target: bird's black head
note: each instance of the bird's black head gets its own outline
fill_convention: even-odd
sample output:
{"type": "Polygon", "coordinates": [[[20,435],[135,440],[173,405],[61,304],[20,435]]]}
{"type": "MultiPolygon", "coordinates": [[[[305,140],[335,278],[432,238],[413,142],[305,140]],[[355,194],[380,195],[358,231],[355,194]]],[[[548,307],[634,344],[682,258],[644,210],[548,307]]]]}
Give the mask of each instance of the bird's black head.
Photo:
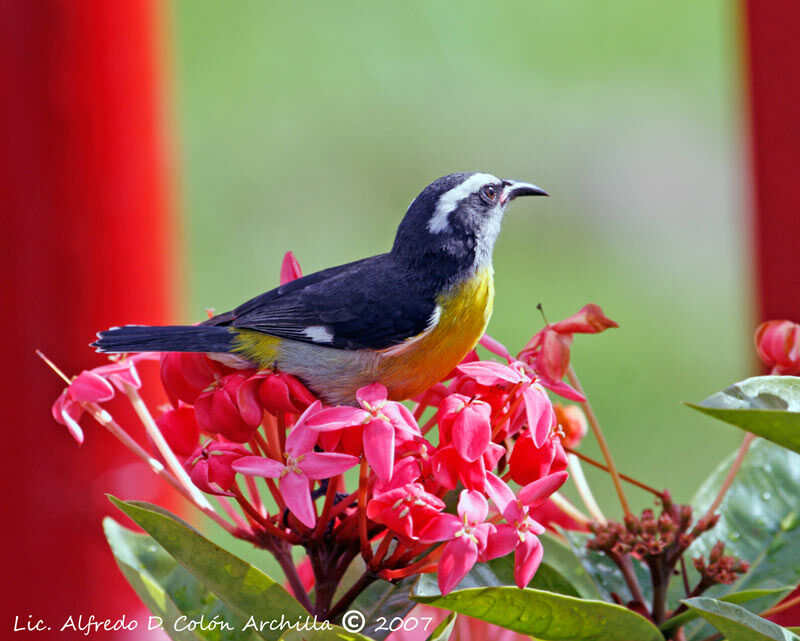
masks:
{"type": "Polygon", "coordinates": [[[490,265],[493,246],[499,233],[504,212],[510,201],[519,196],[528,195],[548,195],[543,190],[531,184],[501,179],[487,173],[463,172],[444,176],[431,183],[414,199],[398,229],[392,253],[407,264],[431,267],[459,273],[485,265],[490,265]]]}

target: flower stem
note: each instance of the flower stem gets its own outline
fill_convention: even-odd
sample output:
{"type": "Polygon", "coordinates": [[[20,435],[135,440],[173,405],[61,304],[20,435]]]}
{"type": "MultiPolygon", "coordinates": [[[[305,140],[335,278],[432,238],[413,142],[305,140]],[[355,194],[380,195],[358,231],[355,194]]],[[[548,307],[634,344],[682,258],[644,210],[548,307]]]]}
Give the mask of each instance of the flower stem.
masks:
{"type": "MultiPolygon", "coordinates": [[[[624,474],[620,473],[620,478],[625,481],[655,495],[659,498],[663,498],[663,492],[659,491],[644,483],[624,474]]],[[[609,468],[605,465],[593,459],[578,451],[568,447],[565,447],[565,451],[572,455],[573,455],[599,469],[609,472],[609,468]]]]}
{"type": "Polygon", "coordinates": [[[308,594],[303,585],[291,556],[291,553],[281,541],[276,541],[268,548],[281,567],[292,590],[296,598],[307,611],[312,612],[312,606],[309,599],[308,594]]]}
{"type": "Polygon", "coordinates": [[[714,500],[701,521],[712,518],[714,514],[721,504],[727,492],[731,486],[743,462],[749,448],[756,435],[748,432],[745,436],[736,457],[723,482],[714,500]]]}
{"type": "Polygon", "coordinates": [[[603,525],[607,525],[607,520],[604,516],[596,501],[584,475],[580,460],[575,454],[570,453],[568,456],[568,464],[570,475],[585,506],[593,518],[603,525]]]}
{"type": "Polygon", "coordinates": [[[311,539],[318,541],[322,538],[330,520],[330,515],[337,488],[340,475],[328,479],[328,484],[323,508],[311,539]]]}
{"type": "Polygon", "coordinates": [[[369,570],[366,570],[350,588],[330,609],[327,616],[328,620],[332,620],[346,609],[355,599],[359,594],[378,578],[378,577],[369,570]]]}
{"type": "Polygon", "coordinates": [[[167,465],[178,480],[185,485],[188,492],[192,495],[194,502],[207,509],[214,509],[198,488],[194,485],[189,476],[165,440],[148,409],[135,387],[127,383],[124,383],[125,392],[156,448],[164,459],[167,465]]]}
{"type": "Polygon", "coordinates": [[[358,528],[362,555],[365,561],[368,562],[372,559],[372,551],[369,542],[367,532],[366,500],[367,496],[368,466],[366,456],[362,455],[359,478],[358,499],[358,528]]]}
{"type": "MultiPolygon", "coordinates": [[[[619,473],[615,465],[607,442],[603,433],[596,415],[588,399],[581,404],[587,419],[605,459],[610,474],[626,518],[632,518],[632,514],[622,486],[619,473]]],[[[567,376],[572,386],[582,395],[586,397],[579,380],[571,364],[567,370],[567,376]]]]}
{"type": "Polygon", "coordinates": [[[584,514],[560,493],[556,492],[549,497],[555,505],[574,520],[586,528],[591,523],[591,519],[584,514]]]}

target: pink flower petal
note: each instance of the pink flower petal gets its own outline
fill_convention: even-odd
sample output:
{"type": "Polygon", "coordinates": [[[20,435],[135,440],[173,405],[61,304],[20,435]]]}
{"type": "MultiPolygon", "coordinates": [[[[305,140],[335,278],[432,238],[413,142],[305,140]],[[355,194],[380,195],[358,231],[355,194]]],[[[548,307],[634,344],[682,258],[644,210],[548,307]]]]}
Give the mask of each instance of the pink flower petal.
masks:
{"type": "Polygon", "coordinates": [[[359,463],[359,459],[357,457],[345,454],[333,453],[321,453],[308,451],[297,465],[310,479],[319,479],[330,478],[339,474],[351,468],[359,463]]]}
{"type": "Polygon", "coordinates": [[[541,447],[548,435],[553,421],[553,413],[551,404],[546,394],[540,388],[533,386],[528,386],[522,390],[527,422],[532,435],[534,444],[537,448],[541,447]]]}
{"type": "Polygon", "coordinates": [[[490,419],[491,407],[487,404],[467,406],[456,415],[452,428],[452,443],[461,457],[470,462],[478,459],[483,453],[491,440],[491,428],[490,419]],[[485,412],[481,407],[485,408],[485,412]]]}
{"type": "Polygon", "coordinates": [[[94,402],[98,403],[107,401],[112,399],[114,395],[114,388],[107,380],[93,372],[84,370],[70,384],[68,388],[70,397],[77,402],[94,402]]]}
{"type": "Polygon", "coordinates": [[[364,453],[370,465],[380,480],[388,481],[392,478],[395,448],[395,440],[394,427],[389,423],[381,419],[374,419],[364,428],[363,437],[364,453]]]}
{"type": "Polygon", "coordinates": [[[515,527],[508,524],[498,524],[494,533],[489,535],[486,547],[481,556],[481,561],[486,561],[505,556],[515,549],[520,540],[515,527]]]}
{"type": "Polygon", "coordinates": [[[458,366],[457,370],[463,374],[472,378],[479,384],[489,386],[504,382],[516,383],[521,380],[520,373],[513,369],[503,364],[492,361],[479,361],[471,363],[465,363],[458,366]]]}
{"type": "Polygon", "coordinates": [[[453,590],[474,565],[477,559],[478,553],[476,544],[467,537],[462,536],[451,541],[446,544],[438,566],[438,583],[440,591],[444,595],[453,590]]]}
{"type": "Polygon", "coordinates": [[[516,500],[514,493],[507,483],[491,472],[487,472],[486,477],[485,491],[501,513],[503,513],[509,503],[516,500]]]}
{"type": "Polygon", "coordinates": [[[370,415],[365,410],[351,407],[340,406],[336,407],[326,408],[316,413],[305,422],[309,427],[317,431],[332,431],[363,424],[370,415]]]}
{"type": "Polygon", "coordinates": [[[514,573],[516,585],[521,589],[525,588],[532,579],[542,560],[543,554],[543,549],[538,539],[534,535],[527,533],[522,541],[517,545],[515,555],[515,566],[514,573]]]}
{"type": "Polygon", "coordinates": [[[488,504],[485,498],[480,492],[473,490],[463,490],[460,494],[457,511],[460,517],[466,516],[468,522],[473,523],[479,523],[485,520],[488,513],[488,504]]]}
{"type": "Polygon", "coordinates": [[[63,424],[66,426],[70,434],[76,442],[80,445],[84,442],[84,433],[78,422],[78,420],[82,412],[81,408],[79,406],[72,404],[68,404],[63,407],[60,413],[63,424]]]}
{"type": "Polygon", "coordinates": [[[482,346],[492,353],[508,360],[508,361],[512,360],[508,349],[501,343],[486,333],[484,333],[479,342],[482,346]]]}
{"type": "Polygon", "coordinates": [[[310,493],[308,477],[304,474],[300,474],[296,472],[289,472],[280,478],[279,483],[279,489],[288,509],[307,527],[314,527],[316,521],[316,517],[310,493]]]}
{"type": "Polygon", "coordinates": [[[365,402],[373,406],[381,402],[387,400],[388,394],[387,388],[383,385],[379,383],[374,383],[370,385],[360,388],[357,392],[356,396],[358,401],[363,406],[365,402]]]}
{"type": "Polygon", "coordinates": [[[446,513],[436,515],[431,519],[421,531],[418,538],[422,542],[432,542],[448,540],[452,539],[457,531],[463,527],[463,521],[454,515],[446,513]]]}
{"type": "Polygon", "coordinates": [[[233,462],[232,467],[235,472],[241,473],[250,476],[257,476],[269,478],[278,478],[286,467],[283,463],[268,458],[256,456],[245,456],[233,462]]]}
{"type": "Polygon", "coordinates": [[[555,492],[566,482],[569,474],[565,471],[561,471],[544,477],[528,484],[522,488],[519,494],[519,498],[522,504],[531,507],[537,507],[541,504],[555,492]]]}
{"type": "Polygon", "coordinates": [[[299,420],[289,433],[286,439],[285,448],[286,452],[293,457],[297,457],[300,455],[311,451],[316,443],[319,436],[318,432],[308,427],[307,423],[303,420],[299,420]]]}
{"type": "Polygon", "coordinates": [[[564,398],[578,402],[584,402],[587,400],[585,396],[581,394],[576,390],[563,381],[553,381],[542,377],[539,382],[545,387],[560,396],[564,398]]]}
{"type": "Polygon", "coordinates": [[[283,285],[299,278],[302,276],[302,272],[299,263],[292,251],[287,251],[284,256],[283,259],[280,272],[280,284],[283,285]]]}
{"type": "Polygon", "coordinates": [[[236,396],[236,400],[242,420],[249,426],[256,427],[261,423],[263,416],[263,408],[260,402],[259,393],[259,389],[264,377],[257,375],[251,377],[238,388],[236,396]]]}

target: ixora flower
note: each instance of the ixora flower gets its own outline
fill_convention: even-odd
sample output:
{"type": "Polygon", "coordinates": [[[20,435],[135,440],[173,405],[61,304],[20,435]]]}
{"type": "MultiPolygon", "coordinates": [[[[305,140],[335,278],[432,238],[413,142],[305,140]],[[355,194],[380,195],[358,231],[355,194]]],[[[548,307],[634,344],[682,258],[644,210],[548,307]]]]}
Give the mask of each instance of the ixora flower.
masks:
{"type": "Polygon", "coordinates": [[[481,556],[482,560],[489,560],[509,554],[513,550],[515,554],[514,576],[517,587],[524,588],[531,581],[542,560],[543,552],[541,544],[537,536],[544,533],[545,527],[531,517],[530,510],[541,505],[567,481],[568,474],[562,471],[543,477],[524,486],[517,497],[506,483],[491,473],[487,480],[487,491],[507,522],[497,526],[481,556]]]}
{"type": "Polygon", "coordinates": [[[310,481],[331,478],[349,469],[358,464],[358,458],[347,454],[320,452],[313,451],[319,434],[308,427],[308,419],[320,410],[321,404],[317,400],[303,414],[287,437],[283,462],[259,456],[247,456],[237,459],[233,464],[233,470],[244,475],[277,478],[281,494],[289,510],[306,526],[313,527],[316,521],[316,517],[310,491],[310,481]]]}
{"type": "Polygon", "coordinates": [[[403,486],[388,491],[372,499],[367,506],[367,516],[376,522],[381,523],[410,539],[418,539],[420,530],[425,527],[429,521],[445,508],[445,504],[441,499],[425,490],[423,485],[419,483],[409,483],[403,486]]]}
{"type": "Polygon", "coordinates": [[[373,384],[358,390],[357,399],[362,408],[341,407],[327,408],[317,412],[308,419],[308,427],[319,432],[340,431],[363,425],[363,451],[368,461],[378,478],[384,481],[390,480],[393,472],[396,440],[403,441],[412,439],[421,433],[410,411],[403,404],[387,400],[387,388],[380,384],[373,384]]]}
{"type": "Polygon", "coordinates": [[[432,518],[419,534],[419,539],[424,542],[446,541],[439,564],[438,582],[441,593],[446,595],[460,582],[486,549],[489,536],[496,531],[495,525],[485,522],[488,512],[488,504],[485,497],[477,491],[464,489],[460,494],[457,511],[459,516],[448,514],[440,514],[432,518]]]}
{"type": "Polygon", "coordinates": [[[535,444],[540,445],[546,437],[554,420],[554,414],[552,405],[544,389],[536,377],[529,376],[522,362],[516,362],[511,365],[506,365],[492,361],[482,361],[463,364],[458,367],[459,372],[473,379],[480,385],[488,387],[510,385],[516,389],[522,400],[527,424],[532,431],[535,444]]]}

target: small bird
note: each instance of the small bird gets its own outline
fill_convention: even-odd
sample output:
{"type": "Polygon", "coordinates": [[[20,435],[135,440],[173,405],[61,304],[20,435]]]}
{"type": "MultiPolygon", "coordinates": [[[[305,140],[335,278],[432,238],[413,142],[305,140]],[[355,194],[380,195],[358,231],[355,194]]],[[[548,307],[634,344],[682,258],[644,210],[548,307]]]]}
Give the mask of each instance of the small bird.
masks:
{"type": "Polygon", "coordinates": [[[520,196],[549,194],[533,184],[501,179],[487,173],[463,172],[440,177],[425,188],[411,203],[398,229],[390,252],[309,274],[267,292],[195,326],[150,326],[130,325],[99,332],[94,346],[101,353],[162,352],[199,352],[229,363],[232,355],[244,366],[278,370],[298,377],[319,397],[330,404],[354,404],[358,388],[377,382],[385,386],[392,401],[410,399],[445,377],[476,345],[489,322],[494,298],[492,252],[509,201],[520,196]]]}

